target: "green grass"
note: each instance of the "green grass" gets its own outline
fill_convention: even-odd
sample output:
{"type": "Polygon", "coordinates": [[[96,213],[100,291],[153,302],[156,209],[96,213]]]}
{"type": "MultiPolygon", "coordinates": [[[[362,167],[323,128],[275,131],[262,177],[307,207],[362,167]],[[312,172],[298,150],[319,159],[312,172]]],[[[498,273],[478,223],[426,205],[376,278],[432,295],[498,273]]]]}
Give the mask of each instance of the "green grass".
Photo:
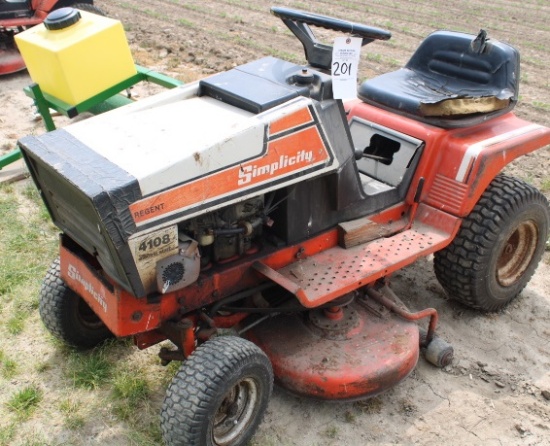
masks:
{"type": "MultiPolygon", "coordinates": [[[[26,358],[16,358],[16,338],[23,336],[23,332],[31,322],[36,320],[36,311],[38,304],[38,291],[48,265],[56,255],[58,243],[57,231],[51,222],[47,211],[41,200],[40,195],[33,184],[28,181],[9,185],[0,184],[0,269],[0,336],[6,343],[0,353],[0,384],[17,377],[19,382],[28,383],[31,378],[33,364],[27,369],[28,359],[32,359],[32,353],[26,358]]],[[[16,390],[0,408],[0,446],[13,444],[34,446],[51,444],[43,438],[42,434],[28,433],[21,435],[18,426],[31,418],[44,399],[43,393],[38,385],[30,384],[16,390]],[[10,418],[16,421],[8,425],[10,418]]]]}
{"type": "Polygon", "coordinates": [[[539,101],[534,101],[533,104],[535,107],[540,109],[550,111],[550,103],[547,103],[539,101]]]}
{"type": "Polygon", "coordinates": [[[28,434],[28,435],[22,443],[19,444],[22,446],[62,446],[58,443],[53,444],[43,437],[45,436],[39,432],[34,432],[30,434],[28,434]]]}
{"type": "Polygon", "coordinates": [[[0,445],[6,445],[10,444],[10,443],[14,437],[16,432],[16,428],[15,424],[8,424],[10,425],[0,427],[0,445]]]}
{"type": "Polygon", "coordinates": [[[17,392],[11,397],[7,403],[7,406],[10,411],[15,413],[19,419],[27,419],[32,415],[43,397],[42,392],[36,385],[30,385],[17,392]]]}
{"type": "Polygon", "coordinates": [[[378,53],[369,53],[371,52],[367,53],[367,60],[379,63],[382,61],[382,55],[378,53]]]}
{"type": "Polygon", "coordinates": [[[161,436],[159,428],[155,426],[151,426],[151,429],[144,432],[137,430],[130,431],[127,435],[128,443],[129,445],[144,446],[161,446],[162,442],[161,436]]]}
{"type": "Polygon", "coordinates": [[[127,423],[132,429],[128,437],[130,444],[143,445],[157,445],[162,443],[162,436],[158,422],[155,417],[158,417],[157,409],[152,407],[150,399],[152,391],[151,385],[145,376],[147,370],[126,364],[118,368],[112,380],[112,385],[111,398],[113,402],[113,411],[118,419],[127,423]]]}
{"type": "Polygon", "coordinates": [[[178,20],[178,24],[191,29],[196,28],[196,25],[192,22],[186,19],[182,18],[181,18],[179,19],[178,20]]]}
{"type": "Polygon", "coordinates": [[[64,421],[65,425],[68,429],[73,430],[79,429],[84,426],[85,422],[85,418],[80,413],[81,408],[81,404],[73,399],[69,397],[60,402],[59,408],[60,412],[64,415],[64,421]]]}
{"type": "Polygon", "coordinates": [[[147,9],[140,11],[147,15],[154,18],[158,19],[162,19],[164,21],[168,21],[169,18],[166,15],[159,13],[156,11],[148,9],[147,9]]]}
{"type": "Polygon", "coordinates": [[[107,359],[104,348],[85,353],[76,351],[71,353],[69,356],[65,373],[72,382],[75,387],[82,388],[90,390],[94,390],[98,389],[108,382],[111,377],[113,366],[111,362],[107,359]]]}
{"type": "Polygon", "coordinates": [[[147,380],[141,376],[144,372],[140,370],[132,370],[128,369],[121,372],[118,372],[116,376],[113,380],[113,393],[116,398],[125,399],[130,405],[135,407],[138,403],[146,399],[149,394],[149,384],[147,380]]]}
{"type": "MultiPolygon", "coordinates": [[[[35,317],[38,301],[38,292],[48,264],[56,255],[58,239],[57,233],[50,220],[47,212],[40,199],[40,195],[32,183],[28,182],[15,185],[0,185],[0,266],[0,336],[6,340],[21,336],[31,318],[35,317]]],[[[10,379],[24,372],[5,350],[0,357],[0,376],[6,379],[10,379]]]]}
{"type": "Polygon", "coordinates": [[[27,314],[20,311],[16,311],[12,317],[7,320],[5,325],[8,332],[12,335],[18,335],[23,331],[27,314]]]}
{"type": "Polygon", "coordinates": [[[201,13],[203,12],[204,8],[202,4],[198,4],[186,3],[187,4],[182,4],[181,7],[185,9],[201,13]]]}
{"type": "Polygon", "coordinates": [[[338,427],[337,427],[333,425],[329,425],[324,431],[324,435],[328,437],[328,438],[335,439],[338,437],[338,431],[339,433],[338,427]]]}
{"type": "Polygon", "coordinates": [[[353,405],[363,413],[370,414],[378,414],[382,412],[383,404],[383,400],[379,397],[376,397],[356,402],[353,405]]]}
{"type": "Polygon", "coordinates": [[[230,19],[232,19],[234,23],[239,24],[244,24],[245,22],[244,18],[241,16],[234,16],[230,19]]]}
{"type": "Polygon", "coordinates": [[[550,177],[547,177],[543,179],[540,185],[540,188],[541,192],[546,193],[550,192],[550,177]]]}
{"type": "Polygon", "coordinates": [[[346,423],[350,423],[351,424],[355,423],[356,419],[356,414],[351,410],[346,410],[344,414],[344,419],[346,423]]]}
{"type": "Polygon", "coordinates": [[[171,361],[167,366],[163,367],[163,372],[159,379],[163,387],[167,387],[170,383],[180,368],[181,367],[181,363],[177,361],[171,361]]]}
{"type": "Polygon", "coordinates": [[[115,412],[118,418],[122,420],[131,420],[136,410],[149,399],[150,391],[150,384],[144,376],[145,372],[137,368],[124,367],[117,372],[112,381],[112,393],[115,408],[115,412]]]}
{"type": "MultiPolygon", "coordinates": [[[[3,242],[1,251],[4,255],[0,256],[0,296],[4,296],[3,303],[7,300],[11,300],[15,295],[22,296],[18,301],[25,300],[25,296],[31,299],[36,295],[32,291],[37,290],[45,271],[44,264],[54,257],[57,243],[56,231],[50,221],[46,210],[39,200],[39,194],[34,190],[34,186],[26,187],[22,193],[17,193],[12,186],[0,186],[0,238],[3,242]],[[19,292],[22,288],[27,292],[19,292]]],[[[13,321],[9,324],[16,333],[21,328],[19,322],[13,321]]]]}
{"type": "Polygon", "coordinates": [[[3,350],[0,350],[0,374],[3,378],[7,379],[11,379],[16,375],[17,371],[17,362],[13,360],[6,355],[3,350]]]}
{"type": "Polygon", "coordinates": [[[51,369],[51,364],[45,361],[44,362],[40,362],[35,365],[35,370],[39,373],[43,373],[51,369]]]}

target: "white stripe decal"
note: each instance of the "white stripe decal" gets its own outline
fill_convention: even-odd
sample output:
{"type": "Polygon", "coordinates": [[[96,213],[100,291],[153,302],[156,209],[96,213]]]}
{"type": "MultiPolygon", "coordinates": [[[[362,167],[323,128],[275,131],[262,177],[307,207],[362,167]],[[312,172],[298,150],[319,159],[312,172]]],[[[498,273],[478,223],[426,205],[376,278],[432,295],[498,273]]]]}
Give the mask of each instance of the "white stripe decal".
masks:
{"type": "Polygon", "coordinates": [[[483,150],[488,147],[502,142],[531,132],[538,129],[542,129],[541,125],[532,124],[527,126],[478,142],[470,146],[467,150],[463,158],[455,179],[460,182],[464,182],[471,167],[481,152],[483,150]]]}

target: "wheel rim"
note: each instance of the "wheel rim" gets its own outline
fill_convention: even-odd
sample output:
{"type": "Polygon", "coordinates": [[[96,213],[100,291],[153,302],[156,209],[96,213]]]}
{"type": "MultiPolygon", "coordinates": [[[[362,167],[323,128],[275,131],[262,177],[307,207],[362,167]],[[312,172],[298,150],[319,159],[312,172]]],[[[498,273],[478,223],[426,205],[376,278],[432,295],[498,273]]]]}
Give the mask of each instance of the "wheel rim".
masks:
{"type": "Polygon", "coordinates": [[[511,286],[518,282],[528,267],[533,257],[536,250],[538,239],[538,233],[536,224],[529,220],[519,224],[505,242],[497,261],[497,279],[500,285],[507,287],[511,286]]]}
{"type": "Polygon", "coordinates": [[[259,400],[259,393],[258,386],[255,380],[251,378],[245,378],[240,381],[226,394],[213,419],[213,443],[218,446],[225,446],[231,444],[242,435],[246,433],[255,413],[257,404],[259,400]]]}
{"type": "Polygon", "coordinates": [[[89,305],[81,298],[78,298],[78,302],[76,310],[76,315],[81,324],[85,327],[93,330],[98,329],[103,327],[104,325],[100,318],[96,315],[89,305]]]}

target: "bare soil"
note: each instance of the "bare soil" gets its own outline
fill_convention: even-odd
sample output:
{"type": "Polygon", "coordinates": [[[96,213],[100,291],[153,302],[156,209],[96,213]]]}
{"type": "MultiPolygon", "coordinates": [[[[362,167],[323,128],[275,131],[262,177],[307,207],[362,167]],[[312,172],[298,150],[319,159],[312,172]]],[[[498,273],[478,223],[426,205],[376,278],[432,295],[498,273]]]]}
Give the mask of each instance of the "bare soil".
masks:
{"type": "MultiPolygon", "coordinates": [[[[488,314],[473,311],[449,300],[435,278],[430,259],[423,260],[393,276],[393,289],[413,310],[434,306],[440,313],[439,334],[455,346],[455,361],[441,371],[421,360],[412,375],[393,389],[369,401],[343,404],[313,401],[290,395],[277,387],[253,444],[306,446],[399,444],[406,445],[550,445],[550,255],[547,251],[535,276],[517,300],[500,313],[488,314]]],[[[510,0],[445,2],[441,0],[307,1],[279,1],[278,5],[307,10],[389,29],[394,35],[388,43],[375,42],[364,48],[361,72],[363,78],[393,70],[406,62],[423,37],[436,29],[451,29],[475,33],[481,28],[487,29],[491,37],[514,44],[522,53],[521,96],[516,111],[524,119],[550,126],[550,24],[550,4],[544,0],[516,2],[510,0]]],[[[235,0],[194,1],[150,0],[146,2],[130,2],[123,0],[96,0],[109,16],[123,21],[136,62],[189,82],[269,54],[299,62],[304,60],[301,46],[278,19],[268,14],[272,2],[235,0]]],[[[69,432],[52,412],[33,416],[21,428],[46,433],[47,444],[110,445],[141,444],[127,438],[128,424],[98,410],[96,423],[90,419],[80,433],[69,432]]],[[[0,151],[8,151],[22,135],[42,132],[41,123],[33,120],[31,103],[20,90],[31,81],[25,73],[0,78],[0,151]]],[[[507,171],[534,184],[548,196],[550,192],[550,151],[547,147],[517,161],[507,171]]],[[[56,401],[60,394],[69,392],[52,371],[56,385],[47,387],[45,398],[56,401]]],[[[42,331],[29,341],[46,358],[56,355],[54,347],[39,345],[42,331]]],[[[163,386],[159,385],[152,398],[154,408],[158,408],[163,397],[163,386]]],[[[128,352],[138,363],[151,352],[128,352]]],[[[67,121],[56,118],[60,126],[67,121]]]]}

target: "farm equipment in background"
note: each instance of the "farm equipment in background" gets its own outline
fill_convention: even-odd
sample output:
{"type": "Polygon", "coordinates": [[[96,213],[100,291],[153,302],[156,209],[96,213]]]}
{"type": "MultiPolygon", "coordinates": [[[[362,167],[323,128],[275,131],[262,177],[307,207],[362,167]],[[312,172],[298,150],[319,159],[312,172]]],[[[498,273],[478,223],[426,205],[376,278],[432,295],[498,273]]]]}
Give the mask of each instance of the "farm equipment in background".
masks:
{"type": "MultiPolygon", "coordinates": [[[[23,91],[33,99],[37,110],[42,118],[47,132],[56,128],[51,111],[73,118],[84,112],[96,115],[133,102],[128,90],[144,80],[167,88],[172,88],[182,85],[181,81],[134,64],[121,22],[103,16],[94,6],[78,3],[78,9],[68,7],[56,9],[45,18],[43,23],[24,33],[18,33],[14,38],[27,61],[27,68],[34,83],[23,91]]],[[[21,151],[17,148],[0,157],[0,170],[21,158],[21,151]]]]}
{"type": "Polygon", "coordinates": [[[140,350],[170,340],[174,348],[161,347],[159,355],[165,365],[174,359],[184,361],[168,389],[160,417],[166,445],[246,445],[262,419],[275,381],[297,394],[328,400],[352,400],[377,395],[404,379],[416,366],[421,350],[429,361],[441,368],[452,361],[452,347],[435,335],[437,311],[430,308],[411,313],[389,287],[391,274],[433,253],[436,277],[450,296],[470,307],[492,312],[504,307],[526,287],[544,252],[550,218],[547,200],[536,188],[500,172],[514,159],[550,144],[550,129],[521,120],[512,113],[518,97],[519,53],[507,45],[480,35],[438,31],[425,38],[405,68],[367,81],[360,86],[357,99],[344,102],[332,98],[331,47],[317,41],[309,26],[322,27],[363,38],[363,44],[391,38],[385,30],[285,8],[271,8],[304,45],[308,65],[304,67],[269,56],[47,134],[22,138],[18,145],[55,224],[62,230],[60,256],[51,266],[41,289],[40,315],[51,334],[78,348],[91,348],[110,337],[132,336],[140,350]],[[419,330],[416,321],[428,319],[426,330],[419,330]]]}
{"type": "Polygon", "coordinates": [[[42,23],[49,13],[60,8],[71,6],[83,10],[103,15],[103,12],[93,4],[93,0],[0,0],[0,75],[10,74],[25,69],[25,63],[21,55],[18,50],[14,40],[15,35],[35,25],[42,23]]]}

